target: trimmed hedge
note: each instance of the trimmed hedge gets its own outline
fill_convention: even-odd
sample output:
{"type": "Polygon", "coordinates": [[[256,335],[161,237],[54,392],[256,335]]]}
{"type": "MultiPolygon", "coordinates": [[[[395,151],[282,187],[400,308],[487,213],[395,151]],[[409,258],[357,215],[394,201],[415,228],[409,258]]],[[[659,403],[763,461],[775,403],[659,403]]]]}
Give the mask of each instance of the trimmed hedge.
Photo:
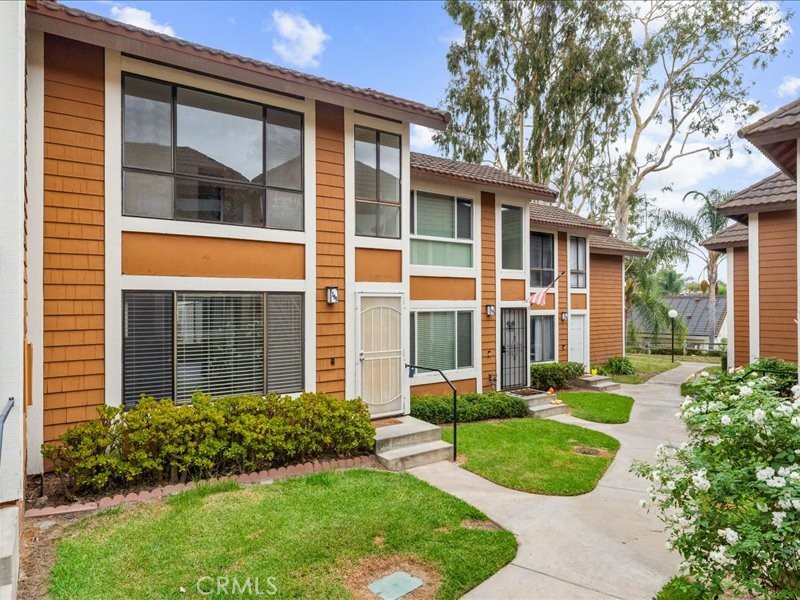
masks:
{"type": "MultiPolygon", "coordinates": [[[[525,400],[499,392],[490,392],[482,394],[472,393],[457,396],[457,414],[459,422],[468,422],[495,419],[513,418],[529,416],[529,407],[525,400]]],[[[452,422],[453,403],[452,395],[424,395],[411,397],[411,416],[435,424],[444,424],[452,422]]]]}
{"type": "Polygon", "coordinates": [[[52,461],[67,493],[98,493],[131,486],[154,485],[222,475],[246,473],[323,457],[348,457],[370,453],[374,446],[374,432],[366,405],[358,401],[343,401],[324,394],[304,393],[298,398],[273,394],[265,396],[240,396],[215,399],[197,393],[190,404],[176,405],[172,401],[143,397],[136,407],[127,411],[117,407],[98,406],[99,419],[81,424],[66,431],[57,442],[43,445],[43,456],[52,461]]]}
{"type": "Polygon", "coordinates": [[[530,368],[531,380],[530,386],[535,389],[546,391],[551,387],[557,390],[563,387],[570,381],[584,374],[585,370],[583,364],[575,362],[564,362],[560,363],[541,363],[531,364],[530,368]]]}

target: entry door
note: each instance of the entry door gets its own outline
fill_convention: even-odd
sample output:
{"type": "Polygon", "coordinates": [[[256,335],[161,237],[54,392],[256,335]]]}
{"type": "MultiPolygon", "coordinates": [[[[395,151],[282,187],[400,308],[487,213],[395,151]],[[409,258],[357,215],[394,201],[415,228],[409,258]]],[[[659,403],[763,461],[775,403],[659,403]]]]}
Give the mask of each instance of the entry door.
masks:
{"type": "Polygon", "coordinates": [[[569,331],[569,361],[580,363],[587,367],[586,346],[586,315],[572,315],[570,318],[569,331]]]}
{"type": "Polygon", "coordinates": [[[361,295],[359,305],[359,325],[358,342],[359,372],[358,377],[359,393],[363,401],[368,405],[371,415],[376,417],[403,413],[402,381],[403,367],[402,334],[402,302],[400,296],[377,296],[361,295]]]}
{"type": "Polygon", "coordinates": [[[527,310],[523,308],[501,308],[501,389],[511,389],[525,387],[528,381],[527,330],[527,310]]]}

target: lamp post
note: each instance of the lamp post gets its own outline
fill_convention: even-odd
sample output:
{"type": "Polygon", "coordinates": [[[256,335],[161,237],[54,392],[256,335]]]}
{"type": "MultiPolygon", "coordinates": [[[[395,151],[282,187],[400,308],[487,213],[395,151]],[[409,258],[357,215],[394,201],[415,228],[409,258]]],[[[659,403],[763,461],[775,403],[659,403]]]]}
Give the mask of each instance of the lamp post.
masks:
{"type": "Polygon", "coordinates": [[[671,320],[671,348],[672,362],[675,363],[675,320],[678,314],[675,309],[672,309],[667,313],[671,320]]]}

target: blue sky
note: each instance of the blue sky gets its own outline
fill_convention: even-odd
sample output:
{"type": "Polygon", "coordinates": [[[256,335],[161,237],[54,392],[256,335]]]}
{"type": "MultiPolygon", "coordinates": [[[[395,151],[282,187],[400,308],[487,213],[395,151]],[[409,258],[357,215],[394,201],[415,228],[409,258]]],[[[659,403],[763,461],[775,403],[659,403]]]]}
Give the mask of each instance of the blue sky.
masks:
{"type": "MultiPolygon", "coordinates": [[[[435,106],[441,103],[448,80],[446,54],[451,41],[458,38],[459,31],[444,10],[440,1],[376,2],[278,2],[100,1],[96,2],[67,0],[66,4],[199,43],[348,83],[371,88],[435,106]]],[[[758,153],[747,154],[745,142],[738,142],[732,161],[721,158],[711,161],[699,155],[682,160],[675,169],[647,182],[644,188],[658,206],[692,212],[694,207],[680,200],[687,190],[717,188],[728,190],[743,188],[774,172],[774,167],[758,153]],[[661,191],[667,185],[672,185],[672,191],[661,191]]],[[[800,16],[794,15],[791,25],[793,32],[783,46],[789,54],[777,58],[766,71],[759,72],[752,96],[761,106],[760,116],[800,96],[800,16]]],[[[412,147],[418,151],[438,153],[430,142],[430,132],[417,128],[412,133],[412,147]]],[[[698,266],[690,264],[686,275],[697,278],[698,266]]],[[[800,8],[800,3],[783,3],[784,8],[800,8]]]]}

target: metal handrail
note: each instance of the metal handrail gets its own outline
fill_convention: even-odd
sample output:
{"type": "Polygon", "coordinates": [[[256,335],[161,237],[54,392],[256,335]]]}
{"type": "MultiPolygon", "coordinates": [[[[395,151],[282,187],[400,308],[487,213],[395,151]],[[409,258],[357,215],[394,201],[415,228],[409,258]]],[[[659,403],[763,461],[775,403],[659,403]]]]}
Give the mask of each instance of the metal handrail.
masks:
{"type": "Polygon", "coordinates": [[[406,363],[405,366],[409,371],[409,377],[413,377],[416,370],[420,370],[434,372],[438,372],[453,392],[453,462],[457,463],[457,390],[454,385],[441,369],[422,366],[406,363]]]}
{"type": "Polygon", "coordinates": [[[14,397],[9,397],[6,405],[0,413],[0,464],[2,461],[2,449],[3,435],[5,423],[10,412],[13,407],[15,402],[14,397]]]}

